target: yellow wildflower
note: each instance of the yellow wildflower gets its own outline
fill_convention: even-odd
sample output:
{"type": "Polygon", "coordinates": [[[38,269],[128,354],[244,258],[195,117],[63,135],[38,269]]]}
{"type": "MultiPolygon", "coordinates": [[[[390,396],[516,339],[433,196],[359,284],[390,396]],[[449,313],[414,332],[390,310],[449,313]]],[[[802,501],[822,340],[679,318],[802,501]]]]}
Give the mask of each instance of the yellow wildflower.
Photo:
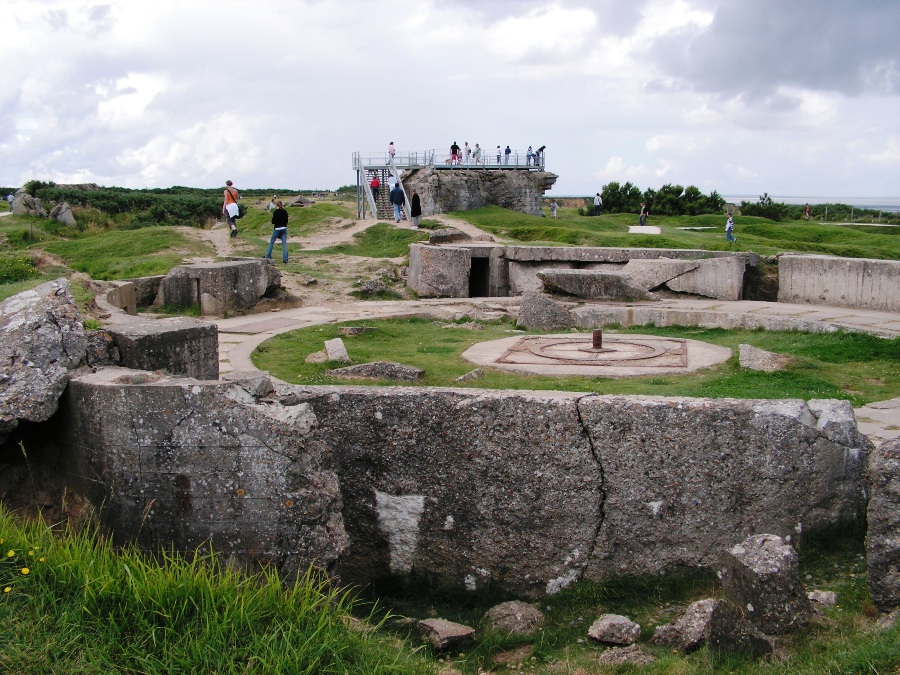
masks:
{"type": "Polygon", "coordinates": [[[12,557],[15,555],[15,551],[13,550],[9,550],[7,553],[7,557],[12,557]]]}
{"type": "Polygon", "coordinates": [[[7,593],[11,592],[11,587],[8,587],[8,586],[4,588],[4,592],[7,593]]]}
{"type": "Polygon", "coordinates": [[[26,575],[27,575],[30,573],[30,569],[27,567],[23,567],[21,570],[21,574],[26,575]]]}
{"type": "Polygon", "coordinates": [[[29,550],[28,553],[28,555],[33,557],[34,556],[34,552],[33,550],[29,550]]]}
{"type": "Polygon", "coordinates": [[[41,557],[39,560],[39,562],[43,563],[46,562],[46,558],[45,557],[41,557]]]}

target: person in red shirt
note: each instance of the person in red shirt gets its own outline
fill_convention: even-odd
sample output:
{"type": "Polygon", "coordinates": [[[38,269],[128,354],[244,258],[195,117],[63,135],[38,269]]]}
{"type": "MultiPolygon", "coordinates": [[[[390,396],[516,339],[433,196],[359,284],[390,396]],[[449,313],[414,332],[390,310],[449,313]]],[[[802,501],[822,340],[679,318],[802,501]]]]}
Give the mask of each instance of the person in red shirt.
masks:
{"type": "Polygon", "coordinates": [[[373,195],[373,199],[377,202],[380,185],[380,182],[377,176],[374,176],[370,183],[370,187],[373,195]]]}

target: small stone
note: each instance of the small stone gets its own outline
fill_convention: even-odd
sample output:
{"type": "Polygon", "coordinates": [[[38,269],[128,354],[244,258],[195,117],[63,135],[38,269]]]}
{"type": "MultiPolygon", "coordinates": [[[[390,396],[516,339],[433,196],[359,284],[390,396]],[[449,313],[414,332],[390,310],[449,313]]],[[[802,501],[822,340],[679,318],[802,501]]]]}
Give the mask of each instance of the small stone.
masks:
{"type": "Polygon", "coordinates": [[[433,646],[436,650],[455,649],[471,643],[475,637],[475,632],[473,628],[438,618],[419,620],[417,627],[424,640],[433,646]]]}
{"type": "Polygon", "coordinates": [[[542,626],[544,619],[543,613],[534,605],[519,601],[508,601],[495,606],[488,610],[484,616],[491,629],[518,635],[532,635],[542,626]]]}
{"type": "Polygon", "coordinates": [[[739,344],[739,363],[741,368],[751,370],[766,372],[774,372],[783,370],[790,360],[788,356],[771,352],[757,348],[747,344],[739,344]]]}
{"type": "Polygon", "coordinates": [[[465,382],[481,378],[484,374],[484,370],[477,368],[462,375],[455,379],[456,382],[465,382]]]}
{"type": "Polygon", "coordinates": [[[633,644],[625,647],[617,647],[611,648],[606,651],[599,657],[598,662],[602,665],[622,665],[626,664],[641,665],[647,665],[656,661],[657,658],[647,653],[638,645],[633,644]]]}
{"type": "Polygon", "coordinates": [[[325,351],[327,355],[327,360],[329,361],[350,363],[351,361],[344,344],[341,338],[336,338],[325,341],[325,351]]]}
{"type": "Polygon", "coordinates": [[[632,645],[640,635],[640,625],[623,616],[614,614],[604,614],[593,623],[588,631],[588,637],[598,642],[620,645],[632,645]]]}
{"type": "Polygon", "coordinates": [[[838,600],[837,592],[814,590],[807,593],[809,600],[814,604],[825,607],[830,607],[836,605],[838,600]]]}

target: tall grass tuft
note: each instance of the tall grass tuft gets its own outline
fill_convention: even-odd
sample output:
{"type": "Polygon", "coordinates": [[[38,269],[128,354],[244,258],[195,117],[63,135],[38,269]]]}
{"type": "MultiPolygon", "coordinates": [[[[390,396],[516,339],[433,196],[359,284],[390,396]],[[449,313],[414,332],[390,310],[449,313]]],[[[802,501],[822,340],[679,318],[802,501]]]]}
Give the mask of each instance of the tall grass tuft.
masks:
{"type": "Polygon", "coordinates": [[[199,550],[187,558],[167,552],[155,560],[130,547],[117,549],[95,529],[80,531],[52,528],[42,521],[22,521],[0,508],[0,641],[0,671],[14,673],[59,672],[171,673],[176,672],[236,673],[428,673],[431,667],[415,650],[403,650],[373,632],[353,631],[349,617],[353,603],[348,594],[333,587],[324,575],[312,568],[287,585],[269,568],[250,575],[223,566],[212,551],[199,550]]]}

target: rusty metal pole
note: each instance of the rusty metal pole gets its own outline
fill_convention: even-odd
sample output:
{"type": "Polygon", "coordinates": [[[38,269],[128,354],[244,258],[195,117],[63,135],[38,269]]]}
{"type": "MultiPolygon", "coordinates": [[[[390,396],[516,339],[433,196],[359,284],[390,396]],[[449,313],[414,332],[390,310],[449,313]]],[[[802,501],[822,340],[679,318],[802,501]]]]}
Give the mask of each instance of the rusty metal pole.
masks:
{"type": "Polygon", "coordinates": [[[592,349],[602,349],[602,329],[594,329],[592,335],[592,349]]]}

